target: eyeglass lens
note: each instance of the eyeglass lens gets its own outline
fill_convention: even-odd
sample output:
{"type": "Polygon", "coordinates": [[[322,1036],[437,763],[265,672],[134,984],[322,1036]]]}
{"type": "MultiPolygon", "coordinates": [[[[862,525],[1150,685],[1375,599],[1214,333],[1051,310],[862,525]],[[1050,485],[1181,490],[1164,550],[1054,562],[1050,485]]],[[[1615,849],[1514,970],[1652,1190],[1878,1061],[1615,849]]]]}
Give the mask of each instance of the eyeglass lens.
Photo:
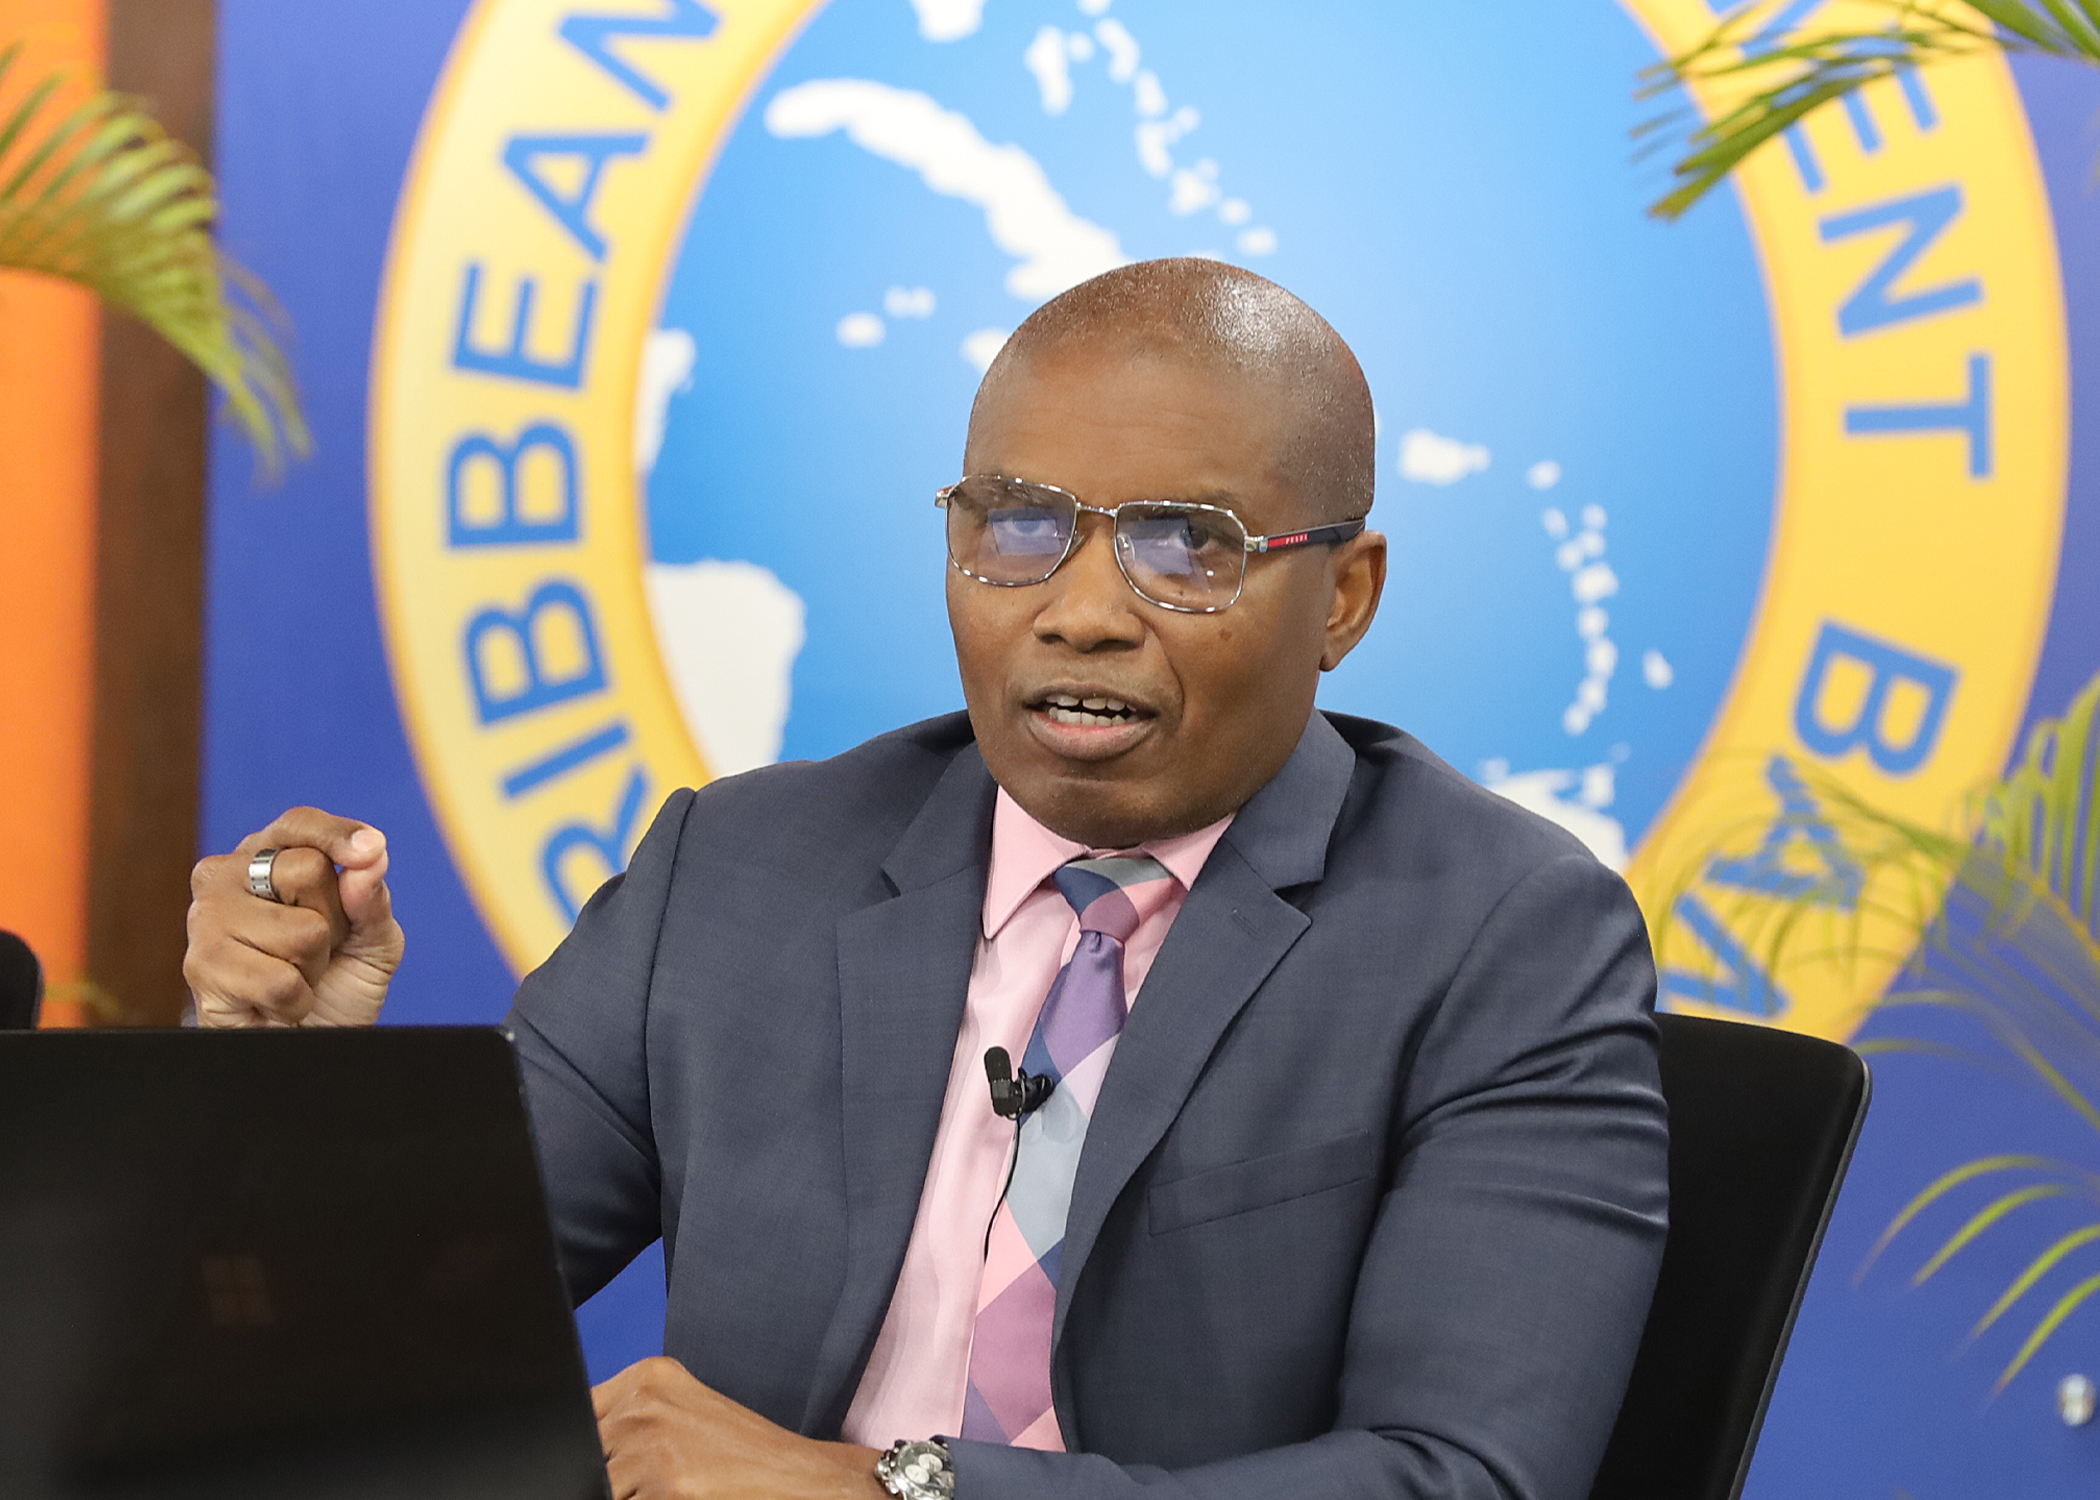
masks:
{"type": "MultiPolygon", "coordinates": [[[[1245,530],[1226,512],[1168,502],[1132,502],[1116,509],[1113,546],[1124,575],[1142,597],[1174,609],[1203,610],[1219,608],[1236,598],[1245,564],[1245,530]]],[[[1070,549],[1078,514],[1078,501],[1060,490],[1013,480],[970,478],[949,491],[947,528],[950,557],[965,573],[988,582],[1011,585],[1033,584],[1048,579],[1070,549]]]]}

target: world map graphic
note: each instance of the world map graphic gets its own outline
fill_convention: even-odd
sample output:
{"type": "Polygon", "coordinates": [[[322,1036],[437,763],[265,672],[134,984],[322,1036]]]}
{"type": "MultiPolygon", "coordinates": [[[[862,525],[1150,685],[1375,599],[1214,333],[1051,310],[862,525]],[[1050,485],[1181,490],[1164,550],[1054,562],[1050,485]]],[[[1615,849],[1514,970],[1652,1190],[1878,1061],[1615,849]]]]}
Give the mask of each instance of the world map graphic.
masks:
{"type": "Polygon", "coordinates": [[[659,645],[687,724],[715,774],[836,752],[895,725],[961,706],[943,612],[936,488],[956,478],[974,384],[1017,322],[1061,289],[1133,258],[1196,254],[1229,260],[1281,281],[1329,317],[1362,358],[1379,410],[1378,526],[1393,539],[1393,573],[1373,635],[1323,686],[1322,706],[1402,724],[1467,773],[1576,832],[1606,861],[1621,866],[1699,748],[1750,624],[1771,527],[1777,448],[1771,332],[1754,252],[1737,203],[1724,193],[1676,227],[1644,218],[1661,169],[1634,159],[1632,82],[1656,52],[1629,16],[1602,27],[1590,6],[1546,10],[1515,38],[1466,7],[1329,17],[1230,0],[1196,9],[1135,1],[838,0],[818,13],[751,101],[695,203],[641,371],[635,438],[652,559],[646,582],[659,645]]]}

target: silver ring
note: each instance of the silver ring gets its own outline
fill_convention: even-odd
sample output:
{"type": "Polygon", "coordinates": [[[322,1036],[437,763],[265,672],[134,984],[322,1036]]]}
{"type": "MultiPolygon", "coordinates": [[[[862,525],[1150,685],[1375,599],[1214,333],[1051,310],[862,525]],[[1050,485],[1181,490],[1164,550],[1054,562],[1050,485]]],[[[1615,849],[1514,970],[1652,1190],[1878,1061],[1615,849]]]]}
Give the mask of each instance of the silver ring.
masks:
{"type": "Polygon", "coordinates": [[[256,896],[279,904],[283,904],[283,898],[274,886],[273,875],[274,860],[279,852],[277,848],[266,848],[257,851],[251,858],[247,868],[247,883],[250,890],[256,896]]]}

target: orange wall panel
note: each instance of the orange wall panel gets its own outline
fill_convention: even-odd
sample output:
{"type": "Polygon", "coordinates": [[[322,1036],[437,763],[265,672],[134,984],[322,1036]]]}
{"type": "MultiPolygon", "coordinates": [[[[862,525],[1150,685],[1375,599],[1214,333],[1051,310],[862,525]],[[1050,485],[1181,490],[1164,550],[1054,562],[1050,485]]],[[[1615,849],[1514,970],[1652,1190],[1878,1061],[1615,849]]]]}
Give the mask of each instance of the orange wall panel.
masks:
{"type": "MultiPolygon", "coordinates": [[[[87,291],[26,273],[0,270],[0,926],[22,935],[39,954],[55,992],[46,1003],[46,1023],[78,1023],[80,1007],[64,990],[83,978],[87,917],[89,779],[91,761],[99,309],[87,291]]],[[[24,83],[61,69],[70,76],[66,94],[77,98],[101,75],[105,41],[104,6],[97,0],[0,0],[0,45],[26,42],[0,101],[19,98],[24,83]]]]}

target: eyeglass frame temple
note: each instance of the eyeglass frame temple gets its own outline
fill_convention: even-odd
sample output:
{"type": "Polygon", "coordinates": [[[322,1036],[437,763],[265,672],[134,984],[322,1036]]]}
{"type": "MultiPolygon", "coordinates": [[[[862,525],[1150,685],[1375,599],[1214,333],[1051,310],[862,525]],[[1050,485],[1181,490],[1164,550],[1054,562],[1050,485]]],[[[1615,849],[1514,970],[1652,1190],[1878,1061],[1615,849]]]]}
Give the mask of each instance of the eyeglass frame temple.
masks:
{"type": "Polygon", "coordinates": [[[1360,517],[1311,528],[1297,532],[1272,536],[1247,536],[1244,550],[1252,554],[1262,554],[1304,545],[1345,542],[1362,533],[1367,528],[1367,518],[1360,517]]]}

